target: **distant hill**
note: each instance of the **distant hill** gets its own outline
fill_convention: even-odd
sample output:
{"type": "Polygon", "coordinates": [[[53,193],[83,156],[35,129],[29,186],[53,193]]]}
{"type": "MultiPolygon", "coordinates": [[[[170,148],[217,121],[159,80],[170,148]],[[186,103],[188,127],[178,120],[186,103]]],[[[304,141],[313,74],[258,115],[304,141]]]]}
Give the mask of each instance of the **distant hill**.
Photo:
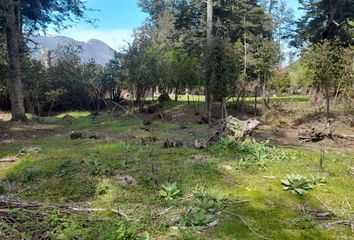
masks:
{"type": "Polygon", "coordinates": [[[52,50],[52,51],[56,49],[60,46],[64,46],[71,45],[81,46],[82,52],[80,55],[82,62],[87,62],[93,58],[97,64],[105,65],[110,60],[114,57],[114,50],[107,45],[107,44],[100,40],[92,39],[85,43],[86,42],[77,41],[71,38],[60,36],[50,37],[52,36],[38,36],[31,39],[37,44],[37,46],[33,43],[29,43],[29,48],[32,49],[32,56],[40,61],[43,57],[43,50],[52,50]]]}

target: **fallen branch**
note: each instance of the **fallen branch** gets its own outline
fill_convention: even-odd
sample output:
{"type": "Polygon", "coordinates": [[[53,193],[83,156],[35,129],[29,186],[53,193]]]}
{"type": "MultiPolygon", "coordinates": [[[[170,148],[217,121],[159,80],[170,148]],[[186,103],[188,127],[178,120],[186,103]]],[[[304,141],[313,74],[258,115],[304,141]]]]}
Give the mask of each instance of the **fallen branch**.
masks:
{"type": "Polygon", "coordinates": [[[166,209],[159,213],[159,216],[161,216],[165,214],[174,208],[174,206],[173,206],[171,207],[170,207],[166,209]]]}
{"type": "Polygon", "coordinates": [[[348,135],[336,133],[334,133],[333,136],[337,138],[349,140],[354,140],[354,135],[348,135]]]}
{"type": "Polygon", "coordinates": [[[277,177],[273,176],[262,176],[263,178],[270,179],[275,179],[277,177]]]}
{"type": "MultiPolygon", "coordinates": [[[[5,217],[7,213],[12,214],[12,209],[21,209],[25,211],[31,211],[41,209],[43,209],[42,213],[31,213],[36,214],[40,214],[42,218],[45,209],[50,210],[59,210],[62,214],[67,215],[79,212],[89,212],[87,213],[96,212],[103,212],[110,211],[114,213],[118,216],[123,218],[127,221],[135,221],[131,218],[121,210],[101,208],[74,207],[68,206],[67,205],[53,204],[36,203],[13,200],[9,198],[5,197],[0,197],[0,218],[5,217]]],[[[22,191],[26,191],[26,189],[22,191]]],[[[9,216],[11,218],[10,214],[9,216]]]]}
{"type": "Polygon", "coordinates": [[[9,157],[0,159],[0,163],[15,162],[19,160],[20,160],[20,158],[16,156],[14,157],[9,157]]]}
{"type": "Polygon", "coordinates": [[[331,208],[327,206],[327,204],[323,201],[316,195],[314,195],[319,202],[321,202],[328,211],[332,212],[337,215],[333,210],[332,208],[331,210],[331,208]]]}
{"type": "Polygon", "coordinates": [[[23,147],[16,156],[12,157],[7,157],[0,159],[0,163],[12,162],[16,162],[16,161],[20,160],[21,157],[26,154],[35,154],[40,152],[41,150],[40,148],[36,147],[23,147]]]}
{"type": "Polygon", "coordinates": [[[326,224],[329,225],[341,225],[352,226],[354,223],[354,222],[346,220],[339,220],[332,222],[326,224]]]}
{"type": "Polygon", "coordinates": [[[243,224],[253,233],[257,235],[259,238],[267,240],[269,239],[261,235],[251,227],[248,224],[244,219],[244,217],[230,212],[229,211],[225,211],[225,212],[234,216],[238,217],[243,224]]]}
{"type": "Polygon", "coordinates": [[[235,201],[227,202],[227,205],[231,205],[236,204],[247,203],[251,201],[247,200],[238,200],[240,201],[235,201]]]}
{"type": "Polygon", "coordinates": [[[351,227],[351,232],[354,233],[354,223],[353,221],[343,220],[339,220],[332,222],[324,224],[328,227],[328,226],[337,225],[343,225],[351,227]]]}
{"type": "Polygon", "coordinates": [[[127,108],[126,108],[119,104],[113,101],[111,101],[113,104],[120,108],[124,110],[135,118],[139,120],[144,120],[140,118],[134,114],[127,108]]]}

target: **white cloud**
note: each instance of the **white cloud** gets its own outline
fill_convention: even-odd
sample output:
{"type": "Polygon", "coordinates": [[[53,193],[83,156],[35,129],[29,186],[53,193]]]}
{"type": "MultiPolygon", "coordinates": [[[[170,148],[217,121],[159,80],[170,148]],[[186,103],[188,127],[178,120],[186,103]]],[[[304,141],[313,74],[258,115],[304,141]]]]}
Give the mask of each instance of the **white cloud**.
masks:
{"type": "Polygon", "coordinates": [[[69,37],[74,39],[80,41],[86,42],[91,39],[95,39],[103,41],[107,44],[112,48],[116,50],[120,50],[121,48],[125,46],[133,40],[132,33],[133,35],[133,29],[110,29],[106,30],[92,29],[80,29],[70,28],[72,29],[65,30],[59,33],[48,33],[51,35],[57,35],[69,37]]]}

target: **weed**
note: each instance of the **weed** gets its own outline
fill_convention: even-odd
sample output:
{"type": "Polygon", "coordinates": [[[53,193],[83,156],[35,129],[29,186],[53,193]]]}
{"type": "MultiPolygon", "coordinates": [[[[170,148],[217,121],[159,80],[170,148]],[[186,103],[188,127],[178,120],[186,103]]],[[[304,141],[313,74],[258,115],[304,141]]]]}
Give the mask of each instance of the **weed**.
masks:
{"type": "Polygon", "coordinates": [[[252,152],[255,159],[258,164],[259,165],[263,168],[266,169],[266,165],[269,159],[270,153],[269,155],[269,151],[266,145],[270,142],[268,141],[262,141],[262,142],[254,144],[254,147],[252,148],[252,152]]]}
{"type": "Polygon", "coordinates": [[[73,170],[71,161],[69,160],[62,162],[58,167],[58,171],[60,176],[66,176],[70,174],[73,170]]]}
{"type": "Polygon", "coordinates": [[[11,172],[7,174],[6,177],[7,181],[11,182],[9,183],[16,181],[18,177],[16,173],[12,172],[11,172]]]}
{"type": "Polygon", "coordinates": [[[90,173],[91,174],[97,176],[108,176],[113,174],[113,170],[108,166],[101,161],[96,159],[94,160],[84,161],[85,164],[87,169],[90,173]]]}
{"type": "Polygon", "coordinates": [[[96,192],[98,195],[102,195],[106,194],[109,189],[109,186],[103,184],[99,184],[97,187],[96,192]]]}
{"type": "Polygon", "coordinates": [[[326,184],[327,183],[326,178],[322,176],[319,174],[312,175],[312,174],[310,175],[312,182],[312,184],[317,186],[321,186],[326,184]]]}
{"type": "Polygon", "coordinates": [[[184,227],[200,227],[205,226],[215,220],[215,217],[211,214],[209,214],[206,210],[197,208],[192,208],[185,216],[184,215],[180,221],[180,225],[184,227]]]}
{"type": "Polygon", "coordinates": [[[309,190],[312,189],[311,182],[311,181],[307,179],[307,177],[300,175],[290,174],[292,175],[287,175],[286,179],[282,180],[282,185],[284,185],[283,189],[286,191],[290,191],[295,194],[299,194],[300,196],[304,194],[309,190]]]}
{"type": "Polygon", "coordinates": [[[167,183],[162,185],[161,188],[163,188],[159,191],[159,195],[167,200],[171,200],[177,196],[179,195],[180,191],[177,186],[177,183],[175,182],[173,183],[167,183]]]}
{"type": "Polygon", "coordinates": [[[154,238],[150,236],[151,235],[147,232],[145,232],[144,237],[143,239],[146,240],[154,240],[154,238]]]}
{"type": "Polygon", "coordinates": [[[278,150],[274,150],[274,154],[273,154],[275,161],[282,162],[288,162],[295,159],[295,157],[291,152],[284,150],[278,149],[280,150],[276,149],[278,150]]]}
{"type": "Polygon", "coordinates": [[[304,216],[306,217],[301,217],[293,219],[292,221],[293,225],[297,227],[298,228],[305,230],[310,229],[312,229],[316,227],[316,223],[313,218],[309,216],[304,216]]]}
{"type": "Polygon", "coordinates": [[[39,178],[48,177],[49,177],[53,174],[51,172],[46,170],[47,169],[41,169],[39,170],[25,170],[22,175],[22,180],[24,183],[33,182],[39,178]]]}
{"type": "Polygon", "coordinates": [[[238,169],[242,169],[247,168],[250,164],[248,160],[244,158],[241,157],[238,161],[237,163],[237,167],[238,169]]]}

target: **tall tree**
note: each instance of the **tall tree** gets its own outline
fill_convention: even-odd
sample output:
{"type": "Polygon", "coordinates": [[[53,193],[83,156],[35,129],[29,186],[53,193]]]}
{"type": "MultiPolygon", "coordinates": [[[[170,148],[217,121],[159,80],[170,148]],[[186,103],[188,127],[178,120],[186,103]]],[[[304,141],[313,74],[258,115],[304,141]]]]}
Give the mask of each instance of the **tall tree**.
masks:
{"type": "MultiPolygon", "coordinates": [[[[213,78],[214,76],[212,64],[208,63],[207,65],[206,74],[205,85],[206,109],[208,114],[209,124],[211,119],[212,103],[212,95],[211,82],[213,82],[213,78]]],[[[213,46],[213,8],[214,8],[213,4],[214,4],[213,0],[207,0],[207,17],[206,21],[207,25],[207,49],[209,52],[209,59],[206,61],[211,60],[210,57],[212,55],[212,51],[211,50],[213,46]]]]}
{"type": "Polygon", "coordinates": [[[353,0],[299,0],[301,7],[305,12],[304,16],[297,22],[298,27],[297,31],[297,35],[295,39],[292,43],[296,46],[302,45],[304,43],[308,42],[313,43],[317,43],[323,40],[329,40],[331,41],[337,38],[341,41],[342,45],[347,45],[353,42],[353,33],[349,30],[353,27],[350,26],[350,20],[354,19],[354,7],[353,0]]]}
{"type": "Polygon", "coordinates": [[[11,100],[12,120],[17,121],[23,121],[27,120],[25,113],[25,109],[23,97],[22,75],[21,66],[21,56],[24,51],[24,36],[39,30],[46,30],[51,23],[59,30],[68,27],[69,22],[75,21],[82,18],[85,18],[85,11],[88,10],[85,5],[85,1],[81,0],[35,0],[0,0],[0,21],[4,23],[1,30],[6,33],[8,62],[9,67],[8,86],[11,100]]]}
{"type": "Polygon", "coordinates": [[[9,74],[7,78],[7,82],[10,94],[12,114],[12,119],[17,121],[18,120],[27,120],[25,113],[24,102],[23,88],[22,83],[21,60],[20,50],[21,42],[21,30],[22,26],[21,21],[21,0],[2,0],[0,2],[1,16],[6,19],[5,24],[5,29],[7,40],[7,48],[9,67],[9,74]]]}

